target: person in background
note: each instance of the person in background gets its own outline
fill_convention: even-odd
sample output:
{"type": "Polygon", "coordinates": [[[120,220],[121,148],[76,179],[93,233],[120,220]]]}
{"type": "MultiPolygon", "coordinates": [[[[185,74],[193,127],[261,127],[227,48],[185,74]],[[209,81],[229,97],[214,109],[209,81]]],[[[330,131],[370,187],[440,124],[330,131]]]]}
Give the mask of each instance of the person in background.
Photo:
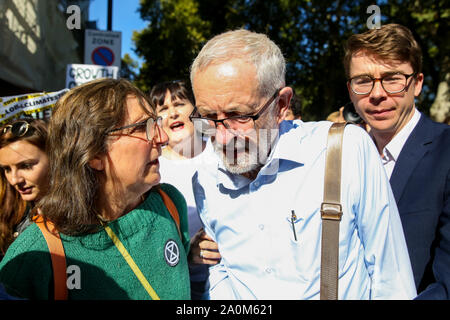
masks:
{"type": "MultiPolygon", "coordinates": [[[[168,143],[162,150],[162,155],[159,159],[160,165],[161,181],[175,186],[184,196],[187,202],[189,227],[189,233],[193,241],[204,241],[201,246],[208,246],[209,238],[204,232],[196,207],[192,186],[192,178],[194,174],[206,161],[203,151],[206,146],[206,141],[200,132],[195,129],[189,117],[194,108],[194,99],[191,88],[186,82],[178,80],[160,83],[155,85],[150,92],[150,100],[158,116],[162,118],[162,127],[168,136],[168,143]]],[[[208,274],[208,268],[203,263],[208,261],[194,261],[190,264],[191,294],[193,300],[200,299],[208,274]]],[[[218,253],[214,250],[208,250],[204,247],[205,256],[201,258],[212,261],[218,253]]],[[[215,249],[216,245],[210,248],[215,249]]]]}
{"type": "Polygon", "coordinates": [[[335,111],[329,114],[326,119],[328,121],[339,123],[343,123],[346,122],[342,114],[342,111],[344,107],[342,107],[338,110],[340,111],[335,111]]]}
{"type": "Polygon", "coordinates": [[[290,103],[289,107],[286,112],[285,120],[301,120],[301,117],[302,107],[300,98],[295,94],[293,92],[293,96],[290,102],[290,103]]]}
{"type": "Polygon", "coordinates": [[[48,185],[48,158],[46,152],[47,124],[44,120],[30,119],[13,119],[6,122],[0,129],[0,244],[0,261],[12,242],[25,228],[31,224],[31,212],[35,205],[46,192],[48,185]]]}
{"type": "Polygon", "coordinates": [[[450,112],[446,117],[443,122],[444,123],[448,125],[450,125],[450,112]]]}
{"type": "Polygon", "coordinates": [[[339,108],[339,110],[331,113],[325,120],[337,123],[345,123],[345,122],[359,126],[367,132],[371,131],[370,130],[370,127],[364,121],[356,112],[352,103],[351,102],[339,108]]]}
{"type": "MultiPolygon", "coordinates": [[[[49,126],[49,136],[47,144],[50,180],[48,191],[37,205],[44,223],[51,223],[59,234],[64,248],[67,267],[78,267],[79,286],[68,286],[68,299],[140,299],[190,299],[190,288],[187,255],[189,248],[189,239],[186,203],[180,192],[170,185],[160,184],[159,163],[161,148],[168,140],[167,134],[161,128],[161,120],[156,117],[145,94],[124,79],[99,79],[73,88],[57,101],[49,126]],[[171,215],[162,199],[164,193],[172,200],[179,213],[179,226],[171,215]]],[[[0,265],[0,281],[11,295],[29,299],[54,299],[53,272],[46,241],[37,225],[32,223],[11,245],[0,265]]]]}
{"type": "Polygon", "coordinates": [[[424,76],[422,72],[422,52],[410,30],[398,24],[387,24],[378,29],[372,29],[360,34],[353,35],[347,40],[344,62],[345,69],[348,79],[348,92],[357,112],[370,127],[370,135],[375,143],[390,181],[400,215],[409,252],[419,299],[450,299],[450,127],[444,124],[433,122],[416,108],[415,99],[421,92],[424,76]]]}
{"type": "MultiPolygon", "coordinates": [[[[279,48],[265,35],[241,29],[217,35],[205,44],[191,66],[191,81],[197,106],[190,118],[195,126],[210,134],[214,150],[204,150],[212,160],[199,169],[193,180],[195,201],[206,232],[218,245],[221,256],[220,262],[209,269],[208,287],[203,298],[212,299],[318,299],[320,295],[321,217],[321,204],[323,200],[326,142],[331,122],[284,121],[293,90],[285,85],[285,60],[279,48]]],[[[341,195],[342,213],[339,237],[339,299],[412,299],[416,294],[408,253],[395,201],[375,146],[366,132],[355,126],[347,126],[343,136],[341,195]]]]}

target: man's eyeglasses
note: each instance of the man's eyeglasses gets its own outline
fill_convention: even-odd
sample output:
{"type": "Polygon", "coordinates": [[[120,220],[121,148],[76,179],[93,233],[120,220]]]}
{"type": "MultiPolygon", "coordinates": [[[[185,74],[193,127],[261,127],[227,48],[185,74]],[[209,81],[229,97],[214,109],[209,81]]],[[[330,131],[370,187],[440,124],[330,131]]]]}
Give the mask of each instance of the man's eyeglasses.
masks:
{"type": "Polygon", "coordinates": [[[162,124],[162,119],[161,117],[153,118],[151,117],[146,120],[141,122],[140,122],[132,124],[117,128],[107,131],[107,134],[118,131],[134,127],[146,126],[146,137],[149,142],[152,142],[156,136],[159,137],[160,135],[159,128],[161,128],[162,124]]]}
{"type": "Polygon", "coordinates": [[[21,137],[25,136],[31,127],[29,123],[26,121],[18,121],[11,124],[5,125],[1,133],[3,135],[7,133],[9,131],[16,137],[21,137]]]}
{"type": "Polygon", "coordinates": [[[233,116],[228,118],[220,119],[215,119],[206,117],[202,117],[195,106],[194,109],[189,118],[194,125],[195,129],[201,132],[206,134],[210,134],[214,132],[220,122],[226,129],[245,130],[254,127],[254,123],[272,103],[278,96],[281,89],[277,89],[270,99],[266,102],[256,114],[250,115],[241,115],[233,116]]]}
{"type": "Polygon", "coordinates": [[[374,78],[368,75],[363,75],[354,77],[349,79],[350,86],[352,90],[355,94],[362,95],[370,94],[375,84],[375,81],[380,81],[383,88],[386,92],[392,94],[399,93],[403,91],[407,88],[407,82],[409,78],[416,75],[416,72],[408,75],[400,73],[391,73],[393,74],[388,74],[380,78],[374,78]]]}

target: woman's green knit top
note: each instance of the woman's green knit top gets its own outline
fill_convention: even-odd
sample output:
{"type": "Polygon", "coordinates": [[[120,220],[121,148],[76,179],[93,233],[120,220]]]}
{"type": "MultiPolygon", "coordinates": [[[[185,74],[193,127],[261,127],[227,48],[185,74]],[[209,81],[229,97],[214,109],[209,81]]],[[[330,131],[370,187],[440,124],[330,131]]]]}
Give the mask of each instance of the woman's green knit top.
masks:
{"type": "MultiPolygon", "coordinates": [[[[108,224],[123,244],[147,280],[161,299],[190,299],[190,287],[187,255],[189,248],[189,238],[186,203],[180,192],[171,185],[161,183],[161,188],[169,195],[179,212],[181,229],[183,240],[180,239],[175,222],[168,211],[158,192],[154,191],[149,192],[144,202],[133,210],[108,224]]],[[[95,233],[78,236],[60,235],[66,256],[68,295],[68,299],[80,299],[84,300],[99,299],[108,299],[123,300],[130,299],[145,300],[151,298],[103,228],[95,233]]],[[[37,225],[33,223],[12,243],[0,265],[0,280],[10,295],[30,299],[53,299],[53,275],[51,259],[46,242],[37,225]]]]}

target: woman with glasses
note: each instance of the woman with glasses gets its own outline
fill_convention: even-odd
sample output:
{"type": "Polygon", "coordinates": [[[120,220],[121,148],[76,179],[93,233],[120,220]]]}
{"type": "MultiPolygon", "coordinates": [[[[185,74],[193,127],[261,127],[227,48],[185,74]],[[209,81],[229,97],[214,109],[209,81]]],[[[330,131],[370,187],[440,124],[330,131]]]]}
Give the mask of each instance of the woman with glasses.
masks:
{"type": "MultiPolygon", "coordinates": [[[[50,123],[48,144],[50,167],[50,181],[48,193],[39,203],[40,212],[44,222],[57,230],[63,245],[68,274],[67,283],[68,299],[190,299],[190,294],[187,255],[189,244],[188,226],[185,199],[172,185],[160,184],[159,163],[158,159],[161,154],[161,147],[167,143],[167,134],[162,130],[160,121],[151,109],[148,99],[142,92],[126,80],[100,79],[74,88],[63,96],[56,104],[50,123]],[[168,197],[178,212],[178,219],[164,202],[164,196],[168,197]]],[[[54,299],[57,288],[54,284],[54,276],[45,240],[37,226],[33,224],[15,241],[0,265],[0,280],[6,288],[17,296],[34,299],[54,299]]]]}
{"type": "MultiPolygon", "coordinates": [[[[189,232],[193,242],[192,250],[201,250],[197,245],[200,241],[204,254],[203,260],[196,259],[190,266],[191,286],[192,299],[200,299],[200,294],[204,292],[204,287],[207,276],[207,266],[201,264],[215,264],[220,256],[217,250],[217,245],[204,233],[200,219],[197,212],[192,186],[192,178],[195,172],[209,159],[205,159],[202,153],[206,146],[206,142],[201,133],[196,130],[189,118],[194,109],[194,100],[191,88],[183,81],[177,80],[160,83],[154,86],[150,93],[150,99],[156,112],[162,119],[162,126],[168,137],[168,143],[163,149],[160,164],[161,177],[162,181],[173,185],[182,192],[187,202],[188,210],[189,232]]],[[[191,258],[198,257],[198,253],[191,255],[191,258]]]]}
{"type": "Polygon", "coordinates": [[[13,119],[6,122],[0,129],[0,251],[0,261],[12,242],[31,222],[30,218],[31,210],[46,192],[48,184],[48,158],[45,151],[47,132],[47,123],[42,120],[30,119],[13,119]]]}

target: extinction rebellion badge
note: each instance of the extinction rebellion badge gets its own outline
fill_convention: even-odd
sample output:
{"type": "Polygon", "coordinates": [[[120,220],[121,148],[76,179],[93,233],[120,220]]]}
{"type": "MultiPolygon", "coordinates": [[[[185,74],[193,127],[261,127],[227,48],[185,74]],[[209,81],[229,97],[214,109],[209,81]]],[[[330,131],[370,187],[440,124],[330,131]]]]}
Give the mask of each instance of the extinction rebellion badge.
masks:
{"type": "Polygon", "coordinates": [[[174,240],[170,239],[166,242],[164,250],[165,260],[168,265],[172,267],[176,266],[178,263],[180,259],[180,252],[179,248],[177,244],[174,240]]]}

